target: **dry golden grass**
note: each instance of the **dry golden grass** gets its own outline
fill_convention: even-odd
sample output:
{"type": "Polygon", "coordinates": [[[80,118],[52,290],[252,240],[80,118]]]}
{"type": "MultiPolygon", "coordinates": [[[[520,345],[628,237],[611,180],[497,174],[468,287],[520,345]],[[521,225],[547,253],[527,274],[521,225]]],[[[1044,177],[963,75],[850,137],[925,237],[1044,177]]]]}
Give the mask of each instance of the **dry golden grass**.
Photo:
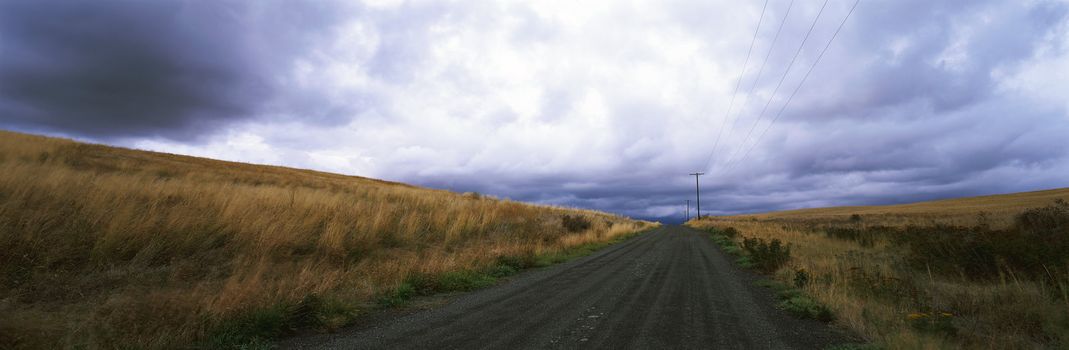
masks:
{"type": "Polygon", "coordinates": [[[533,205],[422,188],[364,178],[279,167],[255,165],[116,148],[0,131],[0,316],[0,348],[173,348],[217,336],[216,331],[264,310],[300,304],[310,296],[338,311],[325,321],[330,328],[344,323],[376,297],[395,288],[411,276],[480,269],[494,264],[501,257],[526,257],[556,252],[579,244],[602,242],[647,228],[650,224],[598,212],[533,205]],[[561,226],[561,216],[580,215],[592,223],[589,229],[572,233],[561,226]]]}
{"type": "Polygon", "coordinates": [[[1005,226],[1012,221],[1013,216],[1028,208],[1047,206],[1057,199],[1069,199],[1069,188],[1049,190],[951,199],[897,205],[879,206],[855,206],[803,209],[748,215],[742,215],[737,217],[752,217],[763,220],[794,221],[813,222],[823,220],[840,221],[856,214],[864,216],[867,224],[892,226],[921,225],[936,223],[959,225],[972,225],[976,223],[978,213],[987,213],[994,226],[1005,226]]]}
{"type": "Polygon", "coordinates": [[[690,226],[701,228],[736,228],[741,236],[783,240],[790,245],[792,258],[788,265],[778,270],[772,278],[791,285],[800,270],[808,274],[810,282],[803,287],[807,294],[831,308],[837,316],[835,322],[858,333],[873,342],[894,349],[933,349],[956,348],[987,349],[1062,348],[1069,346],[1069,297],[1066,290],[1069,276],[1050,276],[1051,283],[1029,280],[1016,275],[1009,269],[998,281],[978,281],[973,278],[935,273],[909,265],[904,259],[907,253],[904,248],[879,239],[872,246],[863,246],[854,241],[830,238],[820,231],[829,227],[844,227],[928,225],[935,223],[975,225],[980,212],[986,212],[988,223],[1005,226],[1013,221],[1013,216],[1028,208],[1050,205],[1056,199],[1069,197],[1069,188],[1047,191],[949,200],[893,206],[810,209],[752,215],[709,217],[689,222],[690,226]],[[859,213],[861,220],[850,218],[859,213]]]}

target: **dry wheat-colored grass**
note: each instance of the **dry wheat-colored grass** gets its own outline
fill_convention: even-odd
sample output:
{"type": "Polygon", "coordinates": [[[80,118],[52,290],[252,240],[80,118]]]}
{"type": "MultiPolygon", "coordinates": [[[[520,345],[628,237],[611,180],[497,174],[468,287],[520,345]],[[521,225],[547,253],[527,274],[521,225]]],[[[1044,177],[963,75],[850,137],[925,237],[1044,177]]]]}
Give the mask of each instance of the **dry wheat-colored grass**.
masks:
{"type": "Polygon", "coordinates": [[[905,261],[907,249],[880,239],[869,245],[827,236],[821,231],[829,227],[855,227],[863,231],[868,227],[946,224],[957,225],[977,225],[979,220],[990,225],[1004,227],[1011,223],[1015,215],[1029,208],[1050,205],[1054,200],[1069,198],[1069,189],[970,198],[891,206],[823,208],[738,216],[710,217],[689,221],[688,225],[699,228],[736,228],[742,237],[782,240],[790,245],[792,258],[789,264],[775,272],[772,278],[791,285],[801,270],[810,277],[803,289],[807,294],[831,308],[836,316],[836,323],[853,330],[875,343],[894,349],[933,349],[956,348],[983,349],[1063,348],[1069,345],[1069,296],[1065,287],[1069,282],[1069,276],[1050,276],[1042,281],[1027,279],[1008,270],[997,280],[977,280],[969,276],[941,274],[911,265],[905,261]]]}
{"type": "Polygon", "coordinates": [[[272,166],[255,165],[109,147],[0,131],[0,342],[5,348],[173,348],[204,340],[232,320],[280,305],[297,305],[310,296],[343,310],[331,324],[338,326],[380,294],[390,291],[411,276],[480,269],[494,264],[500,257],[522,257],[557,252],[576,245],[606,241],[644,229],[651,224],[599,212],[526,204],[357,177],[272,166]],[[575,233],[562,226],[562,215],[582,216],[591,226],[575,233]]]}
{"type": "Polygon", "coordinates": [[[1048,190],[951,199],[896,205],[878,206],[853,206],[803,209],[748,215],[740,215],[735,218],[747,218],[751,217],[764,220],[814,222],[821,221],[842,221],[855,214],[864,216],[866,224],[891,226],[926,225],[937,223],[956,225],[975,225],[979,213],[984,213],[994,226],[1007,226],[1012,220],[1013,216],[1025,209],[1046,206],[1056,200],[1069,198],[1069,188],[1048,190]]]}

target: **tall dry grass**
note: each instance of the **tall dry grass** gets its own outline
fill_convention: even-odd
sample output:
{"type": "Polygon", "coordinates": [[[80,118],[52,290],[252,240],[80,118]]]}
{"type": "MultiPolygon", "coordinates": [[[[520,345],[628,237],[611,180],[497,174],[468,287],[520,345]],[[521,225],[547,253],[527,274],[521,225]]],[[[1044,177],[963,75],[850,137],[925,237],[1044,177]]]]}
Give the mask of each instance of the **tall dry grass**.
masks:
{"type": "Polygon", "coordinates": [[[1069,198],[1069,188],[950,199],[895,205],[879,206],[853,206],[803,209],[748,215],[740,215],[735,218],[750,218],[783,222],[815,223],[828,222],[843,222],[853,215],[863,216],[865,224],[893,226],[945,224],[967,226],[976,224],[980,213],[984,213],[990,224],[996,227],[1004,227],[1011,224],[1015,215],[1025,209],[1049,205],[1056,200],[1069,198]]]}
{"type": "MultiPolygon", "coordinates": [[[[909,226],[929,234],[941,234],[938,225],[976,225],[976,230],[996,227],[1010,233],[1014,218],[1027,209],[1049,205],[1056,199],[1069,197],[1069,189],[1057,190],[924,203],[901,206],[828,208],[750,215],[705,218],[687,223],[698,228],[736,228],[742,237],[778,239],[790,244],[792,258],[788,264],[774,273],[772,278],[791,285],[800,273],[806,274],[809,282],[803,288],[807,294],[831,308],[837,317],[835,322],[891,349],[943,349],[947,348],[998,349],[1069,348],[1069,265],[1031,271],[1015,270],[1004,264],[997,276],[968,276],[955,267],[918,265],[908,242],[894,241],[909,226]],[[878,233],[873,240],[837,239],[825,231],[838,229],[878,233]]],[[[966,261],[971,257],[950,257],[966,261]]]]}
{"type": "Polygon", "coordinates": [[[648,223],[596,212],[532,205],[356,177],[279,167],[262,166],[116,148],[0,131],[0,343],[15,348],[172,348],[200,342],[265,310],[303,305],[311,297],[336,311],[333,327],[348,321],[376,296],[394,289],[408,277],[486,268],[502,257],[524,257],[556,252],[574,245],[605,241],[643,229],[648,223]],[[563,228],[562,216],[582,216],[591,226],[576,233],[563,228]]]}

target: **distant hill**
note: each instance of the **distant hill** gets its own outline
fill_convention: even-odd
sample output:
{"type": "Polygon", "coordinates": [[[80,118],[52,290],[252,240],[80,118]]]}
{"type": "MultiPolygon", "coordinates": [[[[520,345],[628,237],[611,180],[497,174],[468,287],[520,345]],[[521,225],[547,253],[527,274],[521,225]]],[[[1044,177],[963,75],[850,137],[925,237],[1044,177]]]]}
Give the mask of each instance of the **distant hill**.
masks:
{"type": "Polygon", "coordinates": [[[913,221],[922,220],[932,220],[964,224],[972,224],[982,211],[997,223],[1008,223],[1012,217],[1025,209],[1046,206],[1059,199],[1069,201],[1069,188],[1048,190],[939,200],[906,204],[879,206],[850,206],[803,209],[744,215],[739,216],[766,219],[794,220],[823,218],[832,219],[841,219],[855,214],[876,219],[897,222],[907,218],[913,221]]]}

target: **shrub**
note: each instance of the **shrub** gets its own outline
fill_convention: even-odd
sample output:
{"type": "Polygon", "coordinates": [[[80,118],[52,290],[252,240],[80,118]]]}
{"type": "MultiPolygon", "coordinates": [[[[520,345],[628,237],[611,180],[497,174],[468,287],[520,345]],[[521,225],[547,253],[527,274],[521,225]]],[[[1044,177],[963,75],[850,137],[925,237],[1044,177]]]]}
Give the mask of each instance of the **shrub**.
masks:
{"type": "Polygon", "coordinates": [[[975,279],[994,279],[1005,271],[1041,279],[1045,276],[1056,275],[1069,264],[1069,204],[1063,201],[1056,201],[1053,205],[1027,210],[1016,216],[1013,225],[1007,229],[995,230],[983,225],[971,227],[943,225],[925,226],[908,226],[893,242],[909,248],[908,260],[919,268],[928,268],[950,274],[960,273],[975,279]]]}
{"type": "Polygon", "coordinates": [[[795,275],[793,281],[796,288],[804,288],[808,283],[810,279],[808,272],[804,269],[799,269],[795,271],[795,275]]]}
{"type": "Polygon", "coordinates": [[[1019,231],[1023,233],[1036,235],[1042,238],[1057,240],[1064,242],[1067,234],[1069,234],[1069,202],[1058,198],[1052,205],[1045,207],[1029,209],[1017,215],[1014,221],[1014,227],[1019,231]]]}
{"type": "Polygon", "coordinates": [[[586,217],[576,214],[578,215],[562,215],[562,226],[569,232],[579,232],[587,230],[591,227],[591,222],[586,217]]]}
{"type": "Polygon", "coordinates": [[[743,244],[743,248],[747,253],[753,266],[758,270],[764,273],[771,273],[776,271],[790,260],[790,247],[785,245],[778,239],[772,239],[770,242],[760,238],[744,238],[743,244]]]}

